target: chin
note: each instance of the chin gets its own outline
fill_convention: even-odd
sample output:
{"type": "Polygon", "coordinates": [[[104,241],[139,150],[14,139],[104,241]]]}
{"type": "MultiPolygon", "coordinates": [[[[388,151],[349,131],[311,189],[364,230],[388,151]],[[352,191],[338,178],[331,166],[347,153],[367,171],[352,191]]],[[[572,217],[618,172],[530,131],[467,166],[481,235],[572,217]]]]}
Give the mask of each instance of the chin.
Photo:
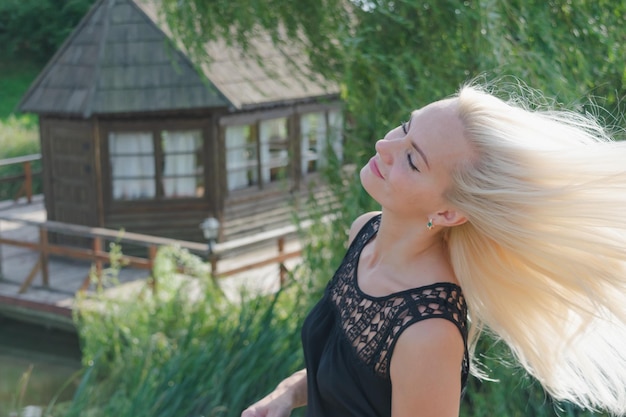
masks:
{"type": "Polygon", "coordinates": [[[367,178],[367,175],[364,177],[362,173],[360,177],[361,181],[361,184],[363,188],[371,198],[380,203],[376,196],[376,189],[370,178],[367,178]]]}

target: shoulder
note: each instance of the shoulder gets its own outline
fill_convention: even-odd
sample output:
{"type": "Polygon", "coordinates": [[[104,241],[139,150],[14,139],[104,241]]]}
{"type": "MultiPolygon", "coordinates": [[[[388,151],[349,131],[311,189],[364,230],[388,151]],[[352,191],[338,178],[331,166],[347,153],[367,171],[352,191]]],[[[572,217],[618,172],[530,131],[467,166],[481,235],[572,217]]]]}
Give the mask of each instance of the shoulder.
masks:
{"type": "Polygon", "coordinates": [[[418,322],[408,327],[399,337],[393,350],[391,361],[390,375],[392,383],[392,408],[394,417],[411,416],[416,407],[422,408],[424,416],[458,416],[458,403],[455,399],[460,399],[461,387],[461,371],[464,352],[464,342],[456,326],[448,320],[432,318],[418,322]]]}
{"type": "Polygon", "coordinates": [[[373,212],[368,212],[361,215],[354,220],[350,228],[349,235],[349,242],[348,244],[352,243],[352,242],[358,233],[363,227],[367,222],[377,215],[381,213],[380,211],[371,211],[373,212]]]}
{"type": "Polygon", "coordinates": [[[407,327],[400,335],[396,343],[393,355],[394,358],[399,355],[400,360],[406,354],[415,357],[416,348],[419,348],[418,352],[438,352],[447,353],[448,349],[453,354],[457,353],[462,356],[464,345],[462,336],[458,328],[452,321],[441,318],[431,317],[431,318],[419,321],[407,327]]]}

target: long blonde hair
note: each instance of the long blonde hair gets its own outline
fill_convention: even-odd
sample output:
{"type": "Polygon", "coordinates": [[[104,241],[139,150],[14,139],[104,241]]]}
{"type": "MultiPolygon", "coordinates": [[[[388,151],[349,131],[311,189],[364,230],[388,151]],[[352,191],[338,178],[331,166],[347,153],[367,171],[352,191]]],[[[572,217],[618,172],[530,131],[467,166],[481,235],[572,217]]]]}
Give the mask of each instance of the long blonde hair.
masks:
{"type": "Polygon", "coordinates": [[[451,189],[445,194],[448,200],[466,214],[468,223],[449,229],[448,241],[452,263],[468,302],[472,328],[471,339],[474,343],[482,330],[488,330],[507,343],[518,360],[556,399],[570,401],[590,409],[601,408],[620,415],[626,413],[626,143],[614,141],[593,117],[568,111],[530,109],[517,100],[506,102],[474,86],[464,86],[458,94],[459,115],[464,125],[466,138],[474,150],[475,158],[455,171],[451,189]]]}

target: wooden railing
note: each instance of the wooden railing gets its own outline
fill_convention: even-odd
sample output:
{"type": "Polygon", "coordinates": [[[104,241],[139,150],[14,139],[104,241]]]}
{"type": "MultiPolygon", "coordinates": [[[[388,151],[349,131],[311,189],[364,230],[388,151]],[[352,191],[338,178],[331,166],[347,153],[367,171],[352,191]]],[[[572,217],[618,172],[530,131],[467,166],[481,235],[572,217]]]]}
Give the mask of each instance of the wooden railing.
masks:
{"type": "Polygon", "coordinates": [[[33,187],[33,176],[42,174],[39,172],[33,172],[31,162],[36,161],[41,159],[41,154],[33,154],[19,157],[4,159],[0,160],[0,167],[16,164],[22,164],[23,168],[23,174],[6,176],[0,177],[0,183],[11,183],[19,181],[23,182],[13,198],[16,202],[21,197],[26,197],[28,203],[32,203],[33,187]]]}
{"type": "MultiPolygon", "coordinates": [[[[39,253],[38,259],[19,289],[20,294],[26,292],[39,272],[41,272],[43,286],[50,286],[50,280],[48,264],[51,255],[65,258],[91,261],[97,276],[102,277],[103,266],[109,262],[111,254],[105,249],[104,241],[114,241],[122,244],[130,244],[146,248],[147,253],[145,257],[122,254],[121,262],[129,267],[152,271],[157,250],[161,246],[174,245],[209,259],[211,266],[211,273],[214,278],[221,278],[273,264],[278,264],[281,284],[285,281],[287,271],[284,262],[288,259],[302,255],[300,249],[285,252],[285,239],[297,231],[297,226],[288,226],[249,237],[230,241],[213,245],[212,253],[208,252],[209,244],[171,239],[101,228],[96,228],[51,221],[38,222],[9,216],[0,216],[0,220],[38,228],[38,241],[7,238],[0,233],[0,244],[9,245],[30,249],[39,253]],[[240,253],[250,247],[273,242],[277,245],[277,254],[270,255],[262,260],[239,264],[235,267],[221,272],[218,268],[221,259],[234,252],[240,253]],[[50,242],[50,232],[58,234],[83,238],[92,242],[89,248],[64,245],[50,242]]],[[[81,287],[83,289],[87,288],[91,277],[87,275],[81,287]]],[[[308,227],[308,223],[301,226],[308,227]]]]}

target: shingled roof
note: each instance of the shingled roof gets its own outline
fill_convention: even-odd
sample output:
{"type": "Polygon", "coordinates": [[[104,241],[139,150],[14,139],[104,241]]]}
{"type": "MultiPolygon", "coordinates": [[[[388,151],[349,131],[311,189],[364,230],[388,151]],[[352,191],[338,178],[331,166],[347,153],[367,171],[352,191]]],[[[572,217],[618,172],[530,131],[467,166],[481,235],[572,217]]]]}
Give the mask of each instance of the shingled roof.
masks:
{"type": "Polygon", "coordinates": [[[315,81],[292,68],[287,62],[305,60],[303,53],[278,51],[269,40],[259,39],[254,43],[263,61],[263,67],[253,58],[247,58],[237,49],[218,42],[206,46],[212,59],[210,66],[202,63],[200,73],[189,56],[170,39],[168,29],[157,15],[153,0],[98,0],[30,87],[18,106],[21,112],[78,115],[87,118],[94,114],[108,114],[153,111],[180,110],[198,108],[228,107],[235,110],[336,95],[338,91],[337,87],[319,78],[315,81]]]}

